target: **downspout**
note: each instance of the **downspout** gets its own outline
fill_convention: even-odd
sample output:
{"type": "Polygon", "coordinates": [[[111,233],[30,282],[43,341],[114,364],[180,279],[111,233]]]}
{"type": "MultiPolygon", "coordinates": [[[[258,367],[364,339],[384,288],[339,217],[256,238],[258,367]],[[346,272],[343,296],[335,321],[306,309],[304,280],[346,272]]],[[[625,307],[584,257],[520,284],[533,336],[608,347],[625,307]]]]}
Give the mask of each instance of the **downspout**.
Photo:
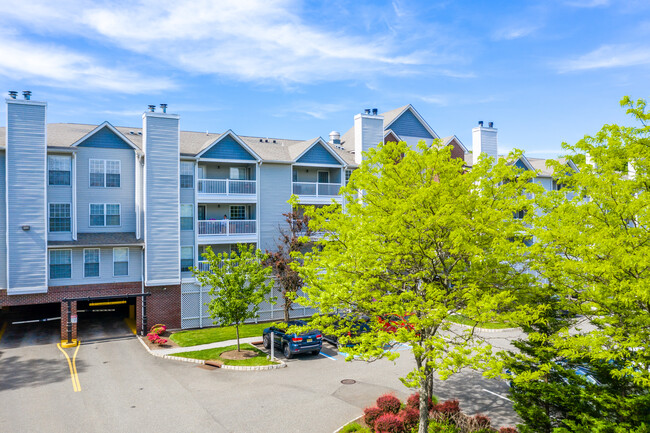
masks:
{"type": "MultiPolygon", "coordinates": [[[[144,278],[144,264],[145,256],[144,252],[145,246],[143,245],[141,252],[141,293],[143,294],[145,293],[144,278]]],[[[143,336],[145,335],[144,322],[144,304],[145,300],[143,295],[141,298],[141,335],[143,336]]]]}

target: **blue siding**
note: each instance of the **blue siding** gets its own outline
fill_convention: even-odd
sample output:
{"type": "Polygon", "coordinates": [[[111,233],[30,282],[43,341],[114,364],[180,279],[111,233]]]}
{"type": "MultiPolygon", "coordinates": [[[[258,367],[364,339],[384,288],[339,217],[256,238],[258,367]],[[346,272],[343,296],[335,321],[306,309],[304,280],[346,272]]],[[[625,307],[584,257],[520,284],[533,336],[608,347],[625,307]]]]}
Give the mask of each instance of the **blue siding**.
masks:
{"type": "Polygon", "coordinates": [[[208,149],[202,156],[204,158],[240,160],[256,160],[253,156],[229,135],[208,149]]]}
{"type": "MultiPolygon", "coordinates": [[[[138,247],[129,247],[129,258],[128,275],[113,277],[113,247],[101,247],[100,254],[99,277],[93,277],[85,278],[84,273],[83,248],[75,248],[71,249],[71,278],[65,279],[48,279],[49,286],[84,285],[141,281],[142,265],[142,248],[138,247]]],[[[54,247],[49,250],[56,250],[54,247]]]]}
{"type": "Polygon", "coordinates": [[[292,174],[290,165],[274,164],[263,164],[260,168],[260,205],[258,214],[260,217],[260,241],[259,248],[263,251],[268,250],[275,250],[277,241],[280,234],[279,227],[283,227],[287,225],[285,217],[281,214],[291,212],[291,207],[287,202],[291,195],[291,190],[292,186],[291,179],[292,174]]]}
{"type": "Polygon", "coordinates": [[[4,150],[0,150],[0,289],[6,289],[6,244],[6,213],[5,190],[5,155],[4,150]]]}
{"type": "Polygon", "coordinates": [[[516,163],[515,166],[520,169],[528,171],[529,169],[520,158],[516,163]]]}
{"type": "Polygon", "coordinates": [[[430,139],[434,138],[417,118],[410,110],[407,110],[388,127],[393,130],[397,135],[402,136],[416,137],[430,139]]]}
{"type": "Polygon", "coordinates": [[[34,293],[43,293],[47,291],[47,243],[46,202],[46,161],[45,124],[46,108],[45,104],[32,101],[9,101],[7,105],[7,146],[6,153],[7,201],[8,251],[12,251],[7,258],[8,273],[7,294],[34,293]],[[29,226],[29,230],[23,230],[22,226],[29,226]]]}
{"type": "Polygon", "coordinates": [[[77,146],[86,147],[121,149],[132,149],[132,147],[119,137],[107,127],[103,127],[103,128],[81,143],[77,146]]]}
{"type": "Polygon", "coordinates": [[[340,162],[335,159],[325,148],[321,143],[317,143],[302,156],[297,162],[302,163],[327,164],[331,164],[340,165],[340,162]]]}

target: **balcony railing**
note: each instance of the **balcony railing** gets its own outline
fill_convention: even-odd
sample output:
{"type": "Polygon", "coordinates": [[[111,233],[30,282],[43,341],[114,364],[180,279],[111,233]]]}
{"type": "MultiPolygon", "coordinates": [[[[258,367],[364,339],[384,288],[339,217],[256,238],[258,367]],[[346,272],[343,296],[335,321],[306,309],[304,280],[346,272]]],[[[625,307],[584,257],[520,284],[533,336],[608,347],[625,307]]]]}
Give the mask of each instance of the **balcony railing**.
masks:
{"type": "Polygon", "coordinates": [[[326,197],[337,196],[339,195],[339,191],[342,186],[340,183],[328,183],[306,182],[293,182],[293,194],[300,195],[311,196],[315,196],[319,197],[322,196],[326,197]]]}
{"type": "MultiPolygon", "coordinates": [[[[206,272],[210,271],[209,261],[198,261],[198,270],[202,272],[206,272]]],[[[218,267],[220,270],[223,266],[223,262],[218,262],[218,267]]]]}
{"type": "Polygon", "coordinates": [[[197,179],[197,183],[198,193],[225,195],[249,195],[256,194],[256,181],[254,180],[215,179],[197,179]]]}
{"type": "Polygon", "coordinates": [[[249,234],[256,234],[256,220],[198,220],[198,234],[200,235],[223,236],[249,234]]]}

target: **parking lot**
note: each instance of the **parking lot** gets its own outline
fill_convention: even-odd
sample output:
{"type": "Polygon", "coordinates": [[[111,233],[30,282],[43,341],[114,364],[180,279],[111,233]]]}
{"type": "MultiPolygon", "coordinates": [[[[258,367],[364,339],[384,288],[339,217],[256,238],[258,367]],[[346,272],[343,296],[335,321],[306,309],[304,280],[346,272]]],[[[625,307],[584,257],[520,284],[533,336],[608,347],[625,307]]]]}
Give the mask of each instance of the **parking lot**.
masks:
{"type": "MultiPolygon", "coordinates": [[[[408,347],[400,347],[402,355],[395,363],[384,360],[369,363],[358,361],[346,362],[333,346],[326,343],[320,356],[303,355],[287,360],[288,368],[266,371],[241,372],[217,369],[210,371],[193,364],[170,361],[149,355],[135,337],[127,332],[129,328],[114,329],[115,321],[106,321],[82,341],[75,358],[80,390],[75,392],[66,358],[56,345],[34,337],[25,337],[20,344],[6,344],[4,336],[0,342],[0,431],[41,432],[75,431],[94,432],[116,431],[199,432],[333,432],[341,425],[356,417],[381,394],[391,392],[403,399],[410,393],[399,380],[414,366],[408,347]],[[351,378],[355,383],[347,385],[340,382],[351,378]]],[[[476,372],[466,371],[435,385],[435,393],[442,398],[459,398],[463,409],[469,413],[479,412],[489,414],[497,425],[514,423],[515,419],[509,402],[503,398],[508,388],[502,381],[484,379],[476,372]]],[[[70,359],[76,349],[66,349],[70,359]]],[[[5,335],[13,333],[10,325],[5,335]]]]}

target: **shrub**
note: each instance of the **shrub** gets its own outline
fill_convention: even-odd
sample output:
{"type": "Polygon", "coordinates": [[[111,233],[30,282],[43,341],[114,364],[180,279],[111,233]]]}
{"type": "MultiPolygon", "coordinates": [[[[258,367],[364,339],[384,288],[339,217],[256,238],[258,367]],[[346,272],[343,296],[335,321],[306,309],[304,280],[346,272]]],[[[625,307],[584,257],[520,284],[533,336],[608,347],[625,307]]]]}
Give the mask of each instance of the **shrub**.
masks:
{"type": "MultiPolygon", "coordinates": [[[[406,407],[414,408],[419,410],[419,404],[420,394],[417,392],[408,397],[406,404],[406,407]]],[[[434,402],[432,398],[429,398],[428,405],[428,410],[431,410],[434,406],[434,402]]]]}
{"type": "Polygon", "coordinates": [[[406,431],[410,431],[419,424],[419,409],[410,407],[406,407],[406,408],[402,410],[399,414],[400,418],[404,425],[406,431]]]}
{"type": "Polygon", "coordinates": [[[374,429],[375,422],[378,417],[384,413],[377,407],[369,407],[364,409],[364,422],[372,429],[374,429]]]}
{"type": "Polygon", "coordinates": [[[376,402],[379,409],[384,413],[388,413],[397,414],[401,408],[401,403],[399,399],[393,395],[389,394],[386,394],[379,397],[376,402]]]}
{"type": "Polygon", "coordinates": [[[406,433],[404,424],[399,416],[394,413],[387,412],[381,415],[375,421],[375,432],[380,433],[406,433]]]}
{"type": "Polygon", "coordinates": [[[451,424],[443,422],[433,421],[430,421],[428,433],[461,433],[460,429],[451,424]]]}
{"type": "Polygon", "coordinates": [[[355,422],[353,422],[343,427],[340,431],[340,433],[371,433],[369,429],[363,427],[359,424],[355,422]]]}
{"type": "Polygon", "coordinates": [[[499,429],[499,433],[518,433],[518,430],[514,427],[502,427],[499,429]]]}
{"type": "Polygon", "coordinates": [[[434,406],[434,411],[439,413],[445,417],[450,417],[460,412],[459,401],[455,399],[453,400],[447,400],[434,406]]]}
{"type": "Polygon", "coordinates": [[[158,335],[160,335],[164,332],[165,332],[167,328],[166,325],[162,324],[156,324],[152,326],[150,330],[150,333],[158,335]]]}
{"type": "Polygon", "coordinates": [[[491,426],[491,421],[489,417],[485,415],[481,414],[476,414],[472,419],[471,417],[471,422],[476,430],[483,429],[489,429],[491,426]]]}
{"type": "Polygon", "coordinates": [[[149,332],[147,335],[148,340],[152,343],[157,344],[166,344],[168,340],[164,338],[162,338],[157,334],[149,332]]]}

